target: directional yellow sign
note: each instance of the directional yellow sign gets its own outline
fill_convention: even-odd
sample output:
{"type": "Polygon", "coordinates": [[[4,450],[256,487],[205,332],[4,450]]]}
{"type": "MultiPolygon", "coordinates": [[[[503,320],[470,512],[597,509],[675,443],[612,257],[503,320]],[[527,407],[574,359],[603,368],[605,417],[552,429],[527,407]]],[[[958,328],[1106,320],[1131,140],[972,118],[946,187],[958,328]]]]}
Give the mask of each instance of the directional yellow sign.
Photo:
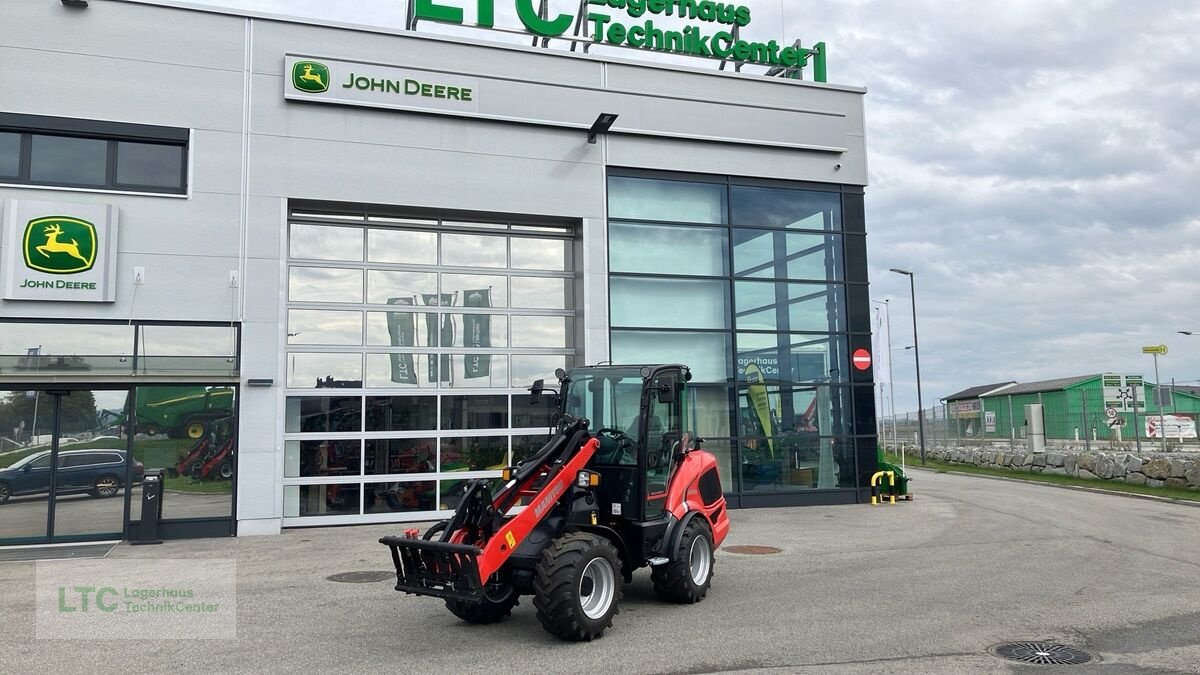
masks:
{"type": "Polygon", "coordinates": [[[1144,354],[1151,354],[1166,355],[1168,350],[1166,345],[1154,345],[1150,346],[1144,346],[1142,350],[1144,354]]]}

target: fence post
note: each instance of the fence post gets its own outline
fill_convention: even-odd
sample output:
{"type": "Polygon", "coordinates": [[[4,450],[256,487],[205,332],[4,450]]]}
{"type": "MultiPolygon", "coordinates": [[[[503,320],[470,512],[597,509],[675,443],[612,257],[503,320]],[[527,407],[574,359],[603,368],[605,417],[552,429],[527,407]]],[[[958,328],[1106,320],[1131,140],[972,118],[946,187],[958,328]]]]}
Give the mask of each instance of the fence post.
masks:
{"type": "Polygon", "coordinates": [[[1010,426],[1010,451],[1015,451],[1015,419],[1013,413],[1013,405],[1011,393],[1008,397],[1008,407],[1009,417],[1008,421],[1010,426]]]}
{"type": "Polygon", "coordinates": [[[1086,389],[1081,389],[1081,426],[1084,442],[1085,452],[1090,452],[1090,429],[1087,423],[1088,417],[1087,410],[1088,398],[1086,389]]]}

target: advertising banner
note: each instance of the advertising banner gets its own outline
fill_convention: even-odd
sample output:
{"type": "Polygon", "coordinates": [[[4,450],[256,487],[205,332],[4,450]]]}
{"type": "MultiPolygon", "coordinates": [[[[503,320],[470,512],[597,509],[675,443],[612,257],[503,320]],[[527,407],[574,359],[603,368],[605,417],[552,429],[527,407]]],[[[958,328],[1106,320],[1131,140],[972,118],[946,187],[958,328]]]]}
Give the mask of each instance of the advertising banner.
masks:
{"type": "Polygon", "coordinates": [[[768,393],[763,380],[763,375],[757,364],[751,362],[745,366],[745,379],[749,382],[748,395],[753,409],[768,439],[768,446],[772,458],[774,457],[773,444],[773,427],[770,410],[768,393]]]}
{"type": "MultiPolygon", "coordinates": [[[[470,348],[484,348],[491,347],[490,332],[490,316],[483,314],[465,314],[463,318],[464,346],[470,348]]],[[[465,356],[464,370],[466,379],[488,377],[490,373],[490,356],[483,354],[470,354],[465,356]]],[[[465,290],[463,307],[491,307],[491,289],[465,290]]]]}
{"type": "Polygon", "coordinates": [[[981,401],[977,399],[968,401],[958,401],[953,404],[952,411],[955,417],[960,418],[977,418],[981,410],[981,401]]]}
{"type": "MultiPolygon", "coordinates": [[[[439,327],[438,313],[426,313],[427,331],[427,345],[447,347],[454,344],[454,327],[451,315],[447,314],[442,316],[442,321],[439,327]]],[[[429,382],[450,381],[451,377],[450,355],[442,355],[437,359],[430,357],[428,365],[429,382]]],[[[439,294],[422,294],[422,301],[425,306],[439,306],[439,294]]],[[[454,293],[442,293],[440,297],[440,306],[444,307],[453,306],[454,293]]]]}
{"type": "MultiPolygon", "coordinates": [[[[415,315],[411,312],[388,311],[387,316],[387,321],[391,345],[399,347],[415,347],[415,315]]],[[[391,366],[391,380],[396,383],[418,385],[417,374],[415,370],[415,356],[411,354],[390,354],[391,366]]],[[[395,297],[387,300],[388,305],[415,306],[415,297],[395,297]]]]}
{"type": "Polygon", "coordinates": [[[1160,426],[1164,428],[1166,439],[1192,439],[1197,438],[1197,428],[1195,420],[1189,416],[1172,414],[1160,415],[1152,413],[1147,413],[1145,418],[1146,437],[1151,438],[1160,438],[1160,426]]]}
{"type": "Polygon", "coordinates": [[[996,413],[993,411],[987,411],[984,413],[985,429],[985,433],[994,433],[996,430],[996,413]]]}

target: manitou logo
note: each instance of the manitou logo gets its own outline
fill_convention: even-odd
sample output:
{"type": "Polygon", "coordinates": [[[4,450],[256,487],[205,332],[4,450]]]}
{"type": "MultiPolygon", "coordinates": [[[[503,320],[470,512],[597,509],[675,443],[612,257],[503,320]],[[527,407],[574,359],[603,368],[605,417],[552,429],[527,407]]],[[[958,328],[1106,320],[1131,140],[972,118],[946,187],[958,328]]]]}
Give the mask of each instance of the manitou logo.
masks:
{"type": "Polygon", "coordinates": [[[24,262],[29,269],[51,274],[74,274],[91,270],[96,260],[97,238],[95,226],[88,221],[66,216],[34,218],[28,222],[24,235],[24,262]]]}
{"type": "Polygon", "coordinates": [[[321,93],[328,90],[330,79],[330,71],[326,65],[315,61],[301,61],[293,64],[292,75],[292,83],[295,88],[302,91],[313,93],[321,93]]]}

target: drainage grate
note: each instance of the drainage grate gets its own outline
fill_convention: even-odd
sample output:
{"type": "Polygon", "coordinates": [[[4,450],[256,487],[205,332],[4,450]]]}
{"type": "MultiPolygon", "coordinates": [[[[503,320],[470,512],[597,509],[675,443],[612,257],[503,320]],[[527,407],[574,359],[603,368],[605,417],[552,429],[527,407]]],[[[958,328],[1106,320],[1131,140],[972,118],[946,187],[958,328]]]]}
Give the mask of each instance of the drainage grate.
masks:
{"type": "Polygon", "coordinates": [[[117,545],[113,543],[103,543],[66,546],[34,546],[26,548],[0,549],[0,562],[23,562],[43,560],[49,560],[83,558],[103,558],[117,545]]]}
{"type": "Polygon", "coordinates": [[[781,553],[782,549],[768,546],[752,545],[725,546],[722,550],[732,553],[748,555],[767,555],[781,553]]]}
{"type": "Polygon", "coordinates": [[[364,583],[377,582],[395,579],[396,575],[393,571],[354,571],[335,574],[325,578],[329,581],[343,583],[364,583]]]}
{"type": "Polygon", "coordinates": [[[1025,663],[1041,665],[1080,665],[1090,663],[1096,659],[1093,655],[1085,651],[1066,645],[1051,643],[1027,642],[1016,642],[997,645],[991,648],[992,653],[1002,658],[1025,663]]]}

